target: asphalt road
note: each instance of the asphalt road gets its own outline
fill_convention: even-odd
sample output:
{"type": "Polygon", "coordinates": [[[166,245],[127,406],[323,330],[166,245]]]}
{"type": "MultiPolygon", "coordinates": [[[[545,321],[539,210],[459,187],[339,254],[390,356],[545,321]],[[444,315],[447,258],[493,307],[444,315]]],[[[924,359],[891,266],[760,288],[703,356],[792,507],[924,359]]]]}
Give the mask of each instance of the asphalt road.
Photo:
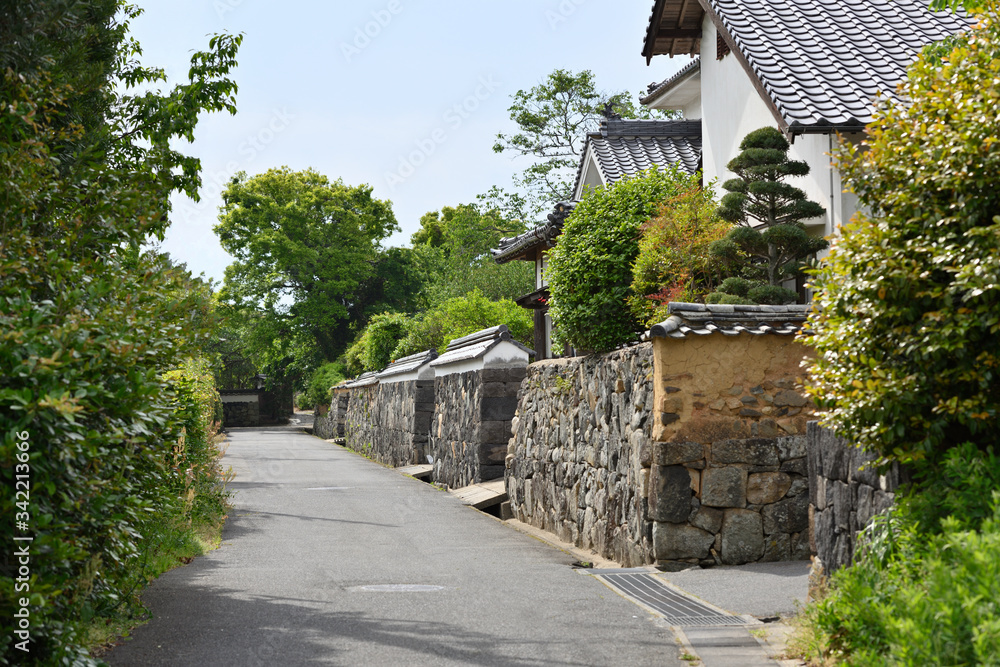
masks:
{"type": "Polygon", "coordinates": [[[656,665],[682,665],[672,632],[664,623],[616,594],[595,579],[571,568],[572,557],[464,506],[448,494],[299,431],[280,429],[234,430],[224,462],[236,471],[234,506],[226,525],[221,548],[159,578],[144,595],[155,617],[104,658],[112,665],[656,665]]]}

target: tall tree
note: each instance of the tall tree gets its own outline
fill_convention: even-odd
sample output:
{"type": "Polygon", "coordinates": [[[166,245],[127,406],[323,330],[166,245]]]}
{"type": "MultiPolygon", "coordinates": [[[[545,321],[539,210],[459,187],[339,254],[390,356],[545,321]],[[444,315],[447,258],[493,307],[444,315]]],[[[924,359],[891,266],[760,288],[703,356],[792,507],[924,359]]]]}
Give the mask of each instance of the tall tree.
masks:
{"type": "Polygon", "coordinates": [[[622,91],[610,93],[598,89],[592,71],[586,70],[576,73],[563,69],[556,69],[541,83],[527,90],[518,90],[512,97],[513,102],[509,109],[510,119],[516,123],[517,131],[511,134],[498,133],[493,152],[533,157],[535,162],[515,178],[515,184],[527,192],[532,212],[536,213],[571,197],[574,176],[585,145],[587,133],[597,130],[604,109],[609,103],[622,118],[651,117],[648,110],[634,105],[628,92],[622,91]]]}
{"type": "Polygon", "coordinates": [[[523,262],[512,262],[501,265],[495,263],[489,251],[497,246],[502,237],[514,236],[524,231],[526,227],[522,221],[508,217],[498,209],[486,209],[476,204],[461,204],[426,213],[420,220],[421,227],[411,238],[415,260],[422,275],[425,307],[435,306],[450,298],[462,296],[478,289],[489,299],[515,298],[532,290],[534,285],[532,267],[523,262]]]}
{"type": "Polygon", "coordinates": [[[320,359],[334,360],[350,342],[352,326],[364,319],[363,304],[358,297],[368,281],[376,277],[382,240],[398,228],[390,203],[372,197],[372,188],[366,185],[351,187],[339,180],[332,182],[312,169],[298,172],[282,167],[250,178],[243,172],[234,177],[224,192],[220,219],[215,229],[223,247],[236,259],[227,269],[219,298],[231,307],[253,314],[254,328],[264,336],[255,345],[263,361],[273,363],[288,356],[311,356],[302,351],[314,350],[320,359]]]}

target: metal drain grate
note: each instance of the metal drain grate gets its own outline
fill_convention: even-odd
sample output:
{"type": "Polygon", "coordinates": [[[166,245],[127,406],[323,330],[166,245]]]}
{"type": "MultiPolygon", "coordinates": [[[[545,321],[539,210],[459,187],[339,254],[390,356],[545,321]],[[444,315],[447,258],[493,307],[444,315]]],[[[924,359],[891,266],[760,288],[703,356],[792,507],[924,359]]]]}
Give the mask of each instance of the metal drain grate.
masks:
{"type": "Polygon", "coordinates": [[[711,607],[668,586],[658,578],[646,572],[626,571],[591,570],[592,574],[625,596],[663,616],[671,624],[677,626],[741,626],[747,624],[741,617],[725,613],[711,607]]]}

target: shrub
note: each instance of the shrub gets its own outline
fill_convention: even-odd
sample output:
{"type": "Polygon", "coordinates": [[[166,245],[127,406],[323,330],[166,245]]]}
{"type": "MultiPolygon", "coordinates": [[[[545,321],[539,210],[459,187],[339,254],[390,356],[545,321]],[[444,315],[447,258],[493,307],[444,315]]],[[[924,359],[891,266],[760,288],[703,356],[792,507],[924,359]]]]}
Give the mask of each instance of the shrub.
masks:
{"type": "Polygon", "coordinates": [[[394,358],[393,351],[404,336],[411,323],[410,317],[404,314],[396,313],[383,313],[372,318],[365,330],[365,347],[360,357],[365,371],[379,371],[389,365],[394,358]]]}
{"type": "Polygon", "coordinates": [[[804,229],[802,220],[823,215],[826,209],[806,198],[802,190],[783,181],[790,176],[803,176],[809,174],[809,165],[803,161],[790,160],[787,155],[790,145],[780,131],[770,126],[747,133],[740,145],[741,153],[727,164],[728,169],[738,176],[723,183],[723,188],[729,191],[722,199],[718,214],[722,219],[741,225],[729,231],[726,244],[716,246],[717,255],[733,262],[733,246],[741,251],[744,260],[762,269],[769,285],[778,286],[785,280],[800,273],[804,259],[828,246],[826,240],[809,236],[804,229]]]}
{"type": "Polygon", "coordinates": [[[1000,465],[991,450],[985,455],[969,442],[948,452],[942,461],[948,473],[932,481],[925,479],[910,489],[888,516],[878,518],[868,530],[852,566],[833,573],[829,595],[807,612],[807,628],[818,638],[815,658],[836,656],[853,665],[994,665],[1000,652],[1000,491],[1000,465]]]}
{"type": "Polygon", "coordinates": [[[329,389],[346,378],[344,363],[331,362],[323,365],[314,371],[308,382],[306,389],[299,397],[299,407],[303,409],[312,409],[329,403],[332,397],[329,389]]]}
{"type": "Polygon", "coordinates": [[[450,341],[486,328],[503,324],[507,326],[515,340],[531,347],[533,336],[533,323],[528,312],[509,299],[490,301],[480,291],[476,290],[464,296],[451,299],[415,318],[406,336],[400,341],[393,353],[394,359],[430,349],[436,349],[442,353],[450,341]]]}
{"type": "Polygon", "coordinates": [[[633,266],[630,303],[637,318],[647,324],[663,319],[662,307],[670,301],[698,301],[709,291],[717,275],[717,265],[709,251],[711,243],[724,237],[731,225],[716,216],[712,189],[690,186],[665,202],[661,207],[658,215],[642,226],[638,255],[633,266]]]}
{"type": "Polygon", "coordinates": [[[643,324],[628,305],[628,298],[635,295],[632,290],[632,266],[638,256],[640,227],[655,215],[664,201],[696,186],[701,178],[672,167],[664,172],[651,170],[600,189],[588,190],[566,222],[558,243],[552,251],[547,276],[551,295],[549,312],[556,326],[554,337],[558,344],[567,343],[579,349],[606,351],[634,341],[643,324]]]}
{"type": "Polygon", "coordinates": [[[995,17],[983,17],[979,25],[953,42],[953,48],[939,60],[921,56],[910,69],[900,93],[909,104],[880,103],[864,148],[843,147],[838,159],[863,210],[844,229],[823,266],[813,274],[817,308],[810,322],[817,334],[806,340],[819,352],[812,364],[810,394],[829,411],[825,420],[843,436],[889,459],[934,465],[948,448],[968,440],[981,448],[995,442],[1000,428],[1000,235],[1000,190],[995,184],[1000,168],[1000,108],[995,82],[1000,76],[1000,27],[995,17]]]}

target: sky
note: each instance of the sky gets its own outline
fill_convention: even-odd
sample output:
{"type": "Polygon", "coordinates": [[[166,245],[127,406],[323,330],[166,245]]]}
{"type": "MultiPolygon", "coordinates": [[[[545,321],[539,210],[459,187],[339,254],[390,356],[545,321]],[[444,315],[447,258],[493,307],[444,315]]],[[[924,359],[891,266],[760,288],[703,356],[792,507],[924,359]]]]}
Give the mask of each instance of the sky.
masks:
{"type": "Polygon", "coordinates": [[[370,184],[376,198],[390,200],[401,230],[386,241],[385,245],[406,246],[423,213],[471,201],[494,185],[511,189],[511,177],[531,164],[529,158],[493,153],[496,134],[516,129],[508,114],[512,94],[540,83],[556,68],[593,71],[600,90],[638,92],[684,67],[688,58],[656,57],[648,67],[641,52],[652,0],[463,0],[331,0],[138,0],[145,13],[132,23],[132,34],[143,45],[143,64],[164,68],[171,82],[185,81],[192,52],[207,49],[209,35],[222,32],[245,34],[233,77],[239,86],[237,115],[211,114],[202,116],[193,144],[180,143],[177,148],[202,160],[201,202],[175,195],[171,224],[161,248],[194,272],[221,282],[230,259],[213,233],[224,185],[238,170],[253,175],[284,165],[296,170],[311,168],[348,185],[370,184]]]}

